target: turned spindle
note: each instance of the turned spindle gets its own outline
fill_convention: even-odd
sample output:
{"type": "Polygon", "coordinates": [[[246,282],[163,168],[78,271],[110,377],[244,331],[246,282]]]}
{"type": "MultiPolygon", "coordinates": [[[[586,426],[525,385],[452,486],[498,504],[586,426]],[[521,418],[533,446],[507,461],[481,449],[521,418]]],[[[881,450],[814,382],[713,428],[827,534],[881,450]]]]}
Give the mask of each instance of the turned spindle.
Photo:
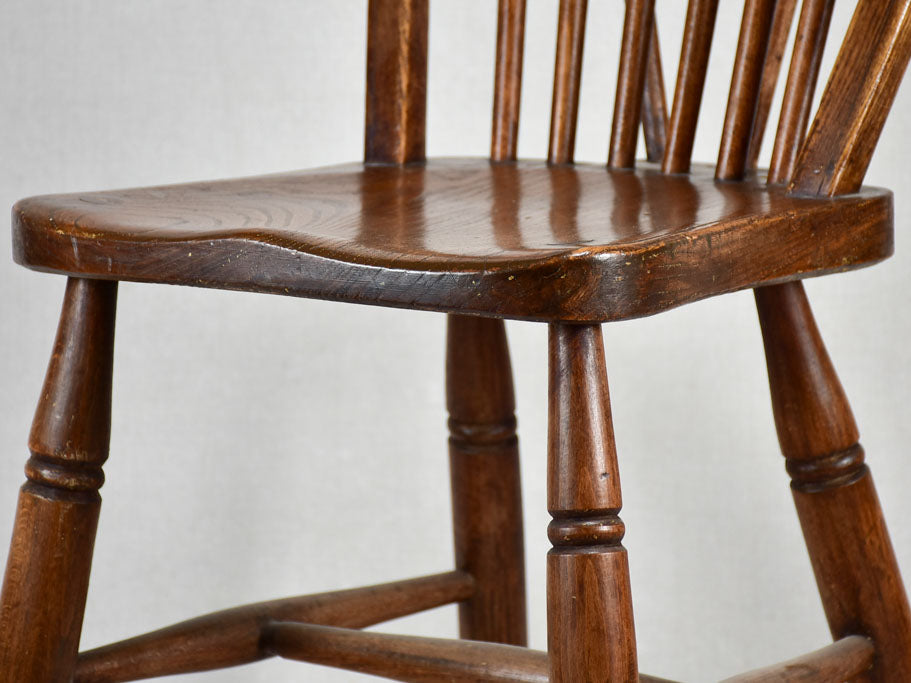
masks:
{"type": "Polygon", "coordinates": [[[0,668],[5,680],[56,683],[71,679],[75,665],[100,504],[98,490],[105,479],[101,468],[107,457],[110,429],[112,360],[117,283],[70,278],[68,282],[55,344],[29,439],[31,455],[25,467],[27,479],[20,493],[12,540],[0,601],[0,668]]]}
{"type": "Polygon", "coordinates": [[[505,328],[501,320],[451,315],[448,320],[447,355],[447,399],[450,435],[449,440],[456,566],[475,578],[475,595],[460,604],[460,633],[463,638],[517,645],[526,644],[525,587],[521,492],[513,385],[505,328]]]}
{"type": "Polygon", "coordinates": [[[548,556],[547,573],[548,611],[548,636],[552,683],[625,683],[638,680],[637,663],[627,553],[621,542],[625,531],[619,516],[621,496],[600,325],[550,325],[548,473],[548,508],[553,519],[547,531],[553,547],[548,556]]]}
{"type": "Polygon", "coordinates": [[[856,634],[869,636],[874,642],[876,653],[870,679],[877,682],[911,680],[911,613],[869,468],[865,464],[857,428],[847,398],[823,343],[801,283],[795,282],[755,290],[766,355],[774,416],[781,448],[792,483],[792,492],[830,629],[836,639],[856,634]]]}

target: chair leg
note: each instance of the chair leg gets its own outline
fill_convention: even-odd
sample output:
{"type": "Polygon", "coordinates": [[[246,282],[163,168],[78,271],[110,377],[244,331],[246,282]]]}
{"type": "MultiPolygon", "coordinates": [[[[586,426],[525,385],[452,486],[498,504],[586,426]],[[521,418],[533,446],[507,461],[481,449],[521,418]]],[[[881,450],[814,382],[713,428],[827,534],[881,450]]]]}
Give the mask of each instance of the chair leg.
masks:
{"type": "Polygon", "coordinates": [[[8,562],[0,596],[0,680],[35,683],[57,683],[73,679],[100,503],[98,489],[103,482],[102,466],[108,454],[110,423],[113,338],[117,283],[72,279],[68,281],[57,337],[29,440],[31,456],[26,466],[27,481],[21,489],[8,562]]]}
{"type": "Polygon", "coordinates": [[[476,590],[472,598],[460,604],[460,634],[462,638],[518,645],[526,645],[525,576],[521,492],[512,378],[504,323],[500,320],[452,315],[448,317],[446,377],[450,435],[449,441],[456,564],[475,578],[476,590]]]}
{"type": "Polygon", "coordinates": [[[621,494],[611,416],[601,330],[599,325],[550,325],[549,336],[548,508],[553,519],[547,532],[553,545],[547,563],[548,639],[552,683],[626,683],[638,681],[636,649],[627,554],[621,543],[625,528],[618,515],[621,508],[621,494]]]}
{"type": "Polygon", "coordinates": [[[878,682],[911,681],[911,612],[873,482],[864,457],[851,409],[819,334],[801,282],[758,288],[755,293],[765,348],[775,421],[781,447],[792,479],[791,488],[831,632],[836,639],[854,634],[867,635],[875,642],[876,656],[869,680],[878,682]]]}

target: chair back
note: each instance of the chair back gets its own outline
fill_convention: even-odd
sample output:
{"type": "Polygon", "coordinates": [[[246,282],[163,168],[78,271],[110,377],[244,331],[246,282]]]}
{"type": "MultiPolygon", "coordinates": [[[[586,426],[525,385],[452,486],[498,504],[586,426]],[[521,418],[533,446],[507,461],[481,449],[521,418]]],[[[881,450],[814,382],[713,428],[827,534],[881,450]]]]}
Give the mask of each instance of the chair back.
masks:
{"type": "MultiPolygon", "coordinates": [[[[911,0],[859,0],[811,127],[807,130],[834,0],[802,0],[768,177],[769,183],[788,183],[792,193],[830,196],[858,191],[911,54],[911,0]]],[[[663,173],[688,173],[714,32],[719,0],[689,0],[673,99],[669,112],[666,104],[654,0],[626,0],[607,166],[615,169],[634,168],[640,122],[644,131],[648,160],[660,163],[663,173]]],[[[425,160],[428,0],[369,0],[365,162],[401,165],[425,160]]],[[[740,180],[756,166],[798,0],[745,0],[716,169],[718,180],[740,180]]],[[[550,164],[572,164],[578,113],[587,0],[560,0],[548,156],[550,164]]],[[[521,93],[526,0],[499,0],[491,150],[492,161],[510,161],[516,158],[521,93]]]]}

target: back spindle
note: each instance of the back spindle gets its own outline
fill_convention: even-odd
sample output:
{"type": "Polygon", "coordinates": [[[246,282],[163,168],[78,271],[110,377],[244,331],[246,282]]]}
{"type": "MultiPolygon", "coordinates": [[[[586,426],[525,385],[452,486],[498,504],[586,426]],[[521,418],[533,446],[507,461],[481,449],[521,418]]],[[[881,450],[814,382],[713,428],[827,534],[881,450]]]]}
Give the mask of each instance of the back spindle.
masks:
{"type": "Polygon", "coordinates": [[[561,0],[559,10],[558,30],[548,160],[552,164],[565,164],[573,161],[579,97],[587,4],[587,0],[561,0]]]}
{"type": "Polygon", "coordinates": [[[640,120],[650,40],[652,33],[655,0],[627,0],[616,94],[608,162],[610,168],[632,168],[635,163],[637,137],[640,120]]]}
{"type": "Polygon", "coordinates": [[[834,0],[804,0],[798,25],[796,38],[767,180],[769,184],[785,183],[793,172],[798,152],[805,136],[834,4],[834,0]]]}
{"type": "Polygon", "coordinates": [[[642,122],[646,148],[647,160],[651,162],[660,162],[663,157],[666,144],[666,133],[668,125],[668,119],[663,72],[660,50],[660,44],[657,31],[657,22],[653,20],[646,70],[645,91],[642,103],[642,122]]]}
{"type": "Polygon", "coordinates": [[[428,0],[370,0],[368,8],[368,56],[365,137],[365,163],[396,164],[423,161],[425,157],[425,132],[427,64],[428,0]]]}
{"type": "Polygon", "coordinates": [[[911,0],[859,0],[853,17],[822,98],[818,111],[796,162],[796,167],[788,189],[793,193],[832,196],[855,192],[860,188],[880,134],[911,55],[911,0]]]}
{"type": "Polygon", "coordinates": [[[667,173],[685,173],[689,171],[697,120],[701,103],[718,5],[718,0],[689,0],[672,110],[668,126],[666,146],[662,163],[662,172],[667,173]]]}
{"type": "Polygon", "coordinates": [[[759,101],[750,141],[748,156],[748,168],[754,170],[757,166],[774,94],[779,77],[789,34],[796,8],[797,0],[777,0],[768,47],[761,78],[759,101]]]}
{"type": "Polygon", "coordinates": [[[495,161],[516,161],[523,62],[526,0],[499,0],[492,134],[491,149],[491,159],[495,161]]]}
{"type": "Polygon", "coordinates": [[[721,180],[740,180],[744,176],[748,158],[748,150],[758,106],[762,72],[770,37],[776,0],[746,0],[735,61],[724,126],[715,176],[721,180]]]}

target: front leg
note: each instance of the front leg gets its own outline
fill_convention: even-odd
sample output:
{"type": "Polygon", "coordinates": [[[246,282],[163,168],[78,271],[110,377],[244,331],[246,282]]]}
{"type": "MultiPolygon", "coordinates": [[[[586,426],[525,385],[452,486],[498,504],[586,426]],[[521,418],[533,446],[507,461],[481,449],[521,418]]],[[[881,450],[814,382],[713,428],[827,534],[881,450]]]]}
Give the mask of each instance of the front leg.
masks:
{"type": "Polygon", "coordinates": [[[621,508],[621,496],[600,325],[551,324],[549,332],[548,510],[553,518],[548,530],[552,545],[547,564],[548,622],[548,645],[552,683],[627,683],[639,681],[627,554],[621,543],[625,528],[618,515],[621,508]]]}
{"type": "Polygon", "coordinates": [[[112,359],[117,282],[69,279],[55,345],[29,439],[31,455],[26,466],[27,482],[22,486],[0,601],[0,680],[34,683],[57,683],[71,681],[75,668],[100,503],[98,489],[103,482],[102,464],[107,459],[110,427],[112,359]]]}

